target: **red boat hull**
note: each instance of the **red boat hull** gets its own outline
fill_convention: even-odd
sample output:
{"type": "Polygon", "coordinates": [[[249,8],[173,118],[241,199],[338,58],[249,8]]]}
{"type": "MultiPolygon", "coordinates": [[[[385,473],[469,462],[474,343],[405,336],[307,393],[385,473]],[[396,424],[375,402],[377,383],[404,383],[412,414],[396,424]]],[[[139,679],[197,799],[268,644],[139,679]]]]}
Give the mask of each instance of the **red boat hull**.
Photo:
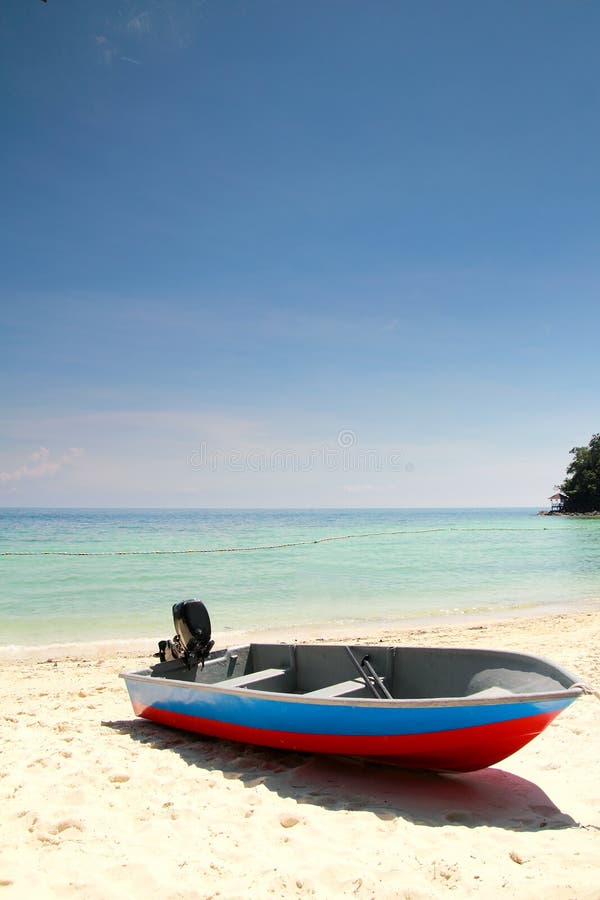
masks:
{"type": "Polygon", "coordinates": [[[179,712],[133,701],[134,710],[137,715],[172,727],[220,738],[256,745],[289,750],[324,754],[353,755],[415,769],[454,772],[468,772],[489,766],[516,752],[543,731],[561,710],[536,714],[520,718],[463,728],[414,734],[363,735],[310,733],[257,728],[179,712]]]}

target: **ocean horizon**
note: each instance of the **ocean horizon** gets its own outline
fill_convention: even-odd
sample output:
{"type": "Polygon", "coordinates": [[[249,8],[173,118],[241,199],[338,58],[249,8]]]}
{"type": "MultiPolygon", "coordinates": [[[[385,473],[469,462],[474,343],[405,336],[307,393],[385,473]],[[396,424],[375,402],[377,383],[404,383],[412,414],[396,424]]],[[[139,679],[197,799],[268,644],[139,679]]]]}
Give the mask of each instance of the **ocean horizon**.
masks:
{"type": "Polygon", "coordinates": [[[328,627],[361,623],[393,624],[411,620],[576,610],[600,599],[600,523],[596,520],[538,516],[538,508],[304,509],[48,508],[0,507],[0,644],[7,646],[169,636],[172,603],[191,597],[201,597],[209,608],[215,632],[328,627]]]}

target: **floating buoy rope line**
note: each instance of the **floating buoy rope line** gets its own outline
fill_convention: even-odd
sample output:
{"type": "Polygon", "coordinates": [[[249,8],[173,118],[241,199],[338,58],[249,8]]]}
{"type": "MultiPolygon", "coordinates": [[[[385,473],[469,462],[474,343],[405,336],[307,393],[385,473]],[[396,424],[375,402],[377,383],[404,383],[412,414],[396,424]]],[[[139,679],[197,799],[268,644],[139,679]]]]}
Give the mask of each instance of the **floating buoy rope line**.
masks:
{"type": "Polygon", "coordinates": [[[489,528],[438,528],[411,530],[384,531],[339,535],[275,544],[236,547],[214,548],[164,549],[134,550],[83,551],[67,550],[42,550],[0,551],[0,557],[45,556],[93,557],[122,556],[168,555],[203,554],[232,553],[267,551],[314,545],[331,542],[377,537],[440,533],[499,532],[533,531],[529,528],[493,527],[489,528]]]}

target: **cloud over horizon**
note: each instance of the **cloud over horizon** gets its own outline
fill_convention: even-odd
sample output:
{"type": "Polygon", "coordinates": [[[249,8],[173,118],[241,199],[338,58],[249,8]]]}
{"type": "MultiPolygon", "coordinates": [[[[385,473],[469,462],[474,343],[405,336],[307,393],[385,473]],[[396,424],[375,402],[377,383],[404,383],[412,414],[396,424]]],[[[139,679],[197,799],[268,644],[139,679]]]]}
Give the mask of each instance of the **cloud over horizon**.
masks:
{"type": "Polygon", "coordinates": [[[11,471],[0,471],[0,483],[10,483],[27,479],[33,479],[56,475],[63,468],[70,465],[83,454],[82,448],[75,447],[69,448],[59,457],[53,458],[49,449],[41,445],[37,450],[30,454],[26,463],[11,471]]]}

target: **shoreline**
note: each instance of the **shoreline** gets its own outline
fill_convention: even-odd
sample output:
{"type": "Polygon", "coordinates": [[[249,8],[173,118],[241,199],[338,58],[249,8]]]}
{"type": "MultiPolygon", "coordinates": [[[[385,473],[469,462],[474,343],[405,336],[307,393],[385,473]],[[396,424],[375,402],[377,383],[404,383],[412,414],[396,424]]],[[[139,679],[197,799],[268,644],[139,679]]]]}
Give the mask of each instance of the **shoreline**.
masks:
{"type": "MultiPolygon", "coordinates": [[[[213,630],[216,649],[250,643],[339,643],[356,642],[414,644],[416,636],[422,645],[427,645],[429,638],[437,645],[442,638],[454,643],[458,635],[467,635],[472,639],[475,633],[482,635],[509,634],[544,630],[559,622],[577,624],[586,621],[600,623],[600,598],[581,605],[575,610],[564,607],[550,611],[546,608],[496,611],[487,614],[479,613],[429,617],[417,617],[393,621],[365,620],[361,622],[340,623],[336,622],[286,628],[278,626],[268,629],[213,630]]],[[[23,645],[10,644],[0,645],[0,664],[24,660],[32,662],[74,660],[103,661],[120,658],[145,657],[149,666],[157,649],[159,637],[140,636],[133,638],[101,638],[83,641],[70,641],[23,645]]],[[[171,637],[172,628],[165,628],[163,637],[171,637]]]]}
{"type": "Polygon", "coordinates": [[[580,512],[567,512],[555,510],[543,510],[537,513],[540,516],[548,516],[568,518],[576,518],[593,519],[600,518],[600,511],[580,512]]]}
{"type": "MultiPolygon", "coordinates": [[[[457,612],[427,616],[413,616],[392,620],[369,619],[340,622],[335,621],[288,626],[274,626],[270,628],[212,630],[216,648],[254,642],[269,643],[297,643],[364,641],[378,642],[395,634],[399,641],[415,632],[421,635],[446,633],[451,634],[461,630],[474,630],[506,624],[526,624],[565,617],[569,618],[596,613],[600,616],[600,597],[579,602],[574,610],[572,603],[556,604],[532,607],[528,606],[485,611],[457,612]]],[[[115,637],[101,637],[75,641],[67,640],[30,644],[0,643],[0,658],[14,660],[24,658],[39,660],[50,655],[53,659],[77,658],[104,659],[117,654],[125,656],[144,652],[150,657],[155,653],[159,639],[172,636],[173,624],[168,615],[164,632],[155,636],[115,637]]]]}

